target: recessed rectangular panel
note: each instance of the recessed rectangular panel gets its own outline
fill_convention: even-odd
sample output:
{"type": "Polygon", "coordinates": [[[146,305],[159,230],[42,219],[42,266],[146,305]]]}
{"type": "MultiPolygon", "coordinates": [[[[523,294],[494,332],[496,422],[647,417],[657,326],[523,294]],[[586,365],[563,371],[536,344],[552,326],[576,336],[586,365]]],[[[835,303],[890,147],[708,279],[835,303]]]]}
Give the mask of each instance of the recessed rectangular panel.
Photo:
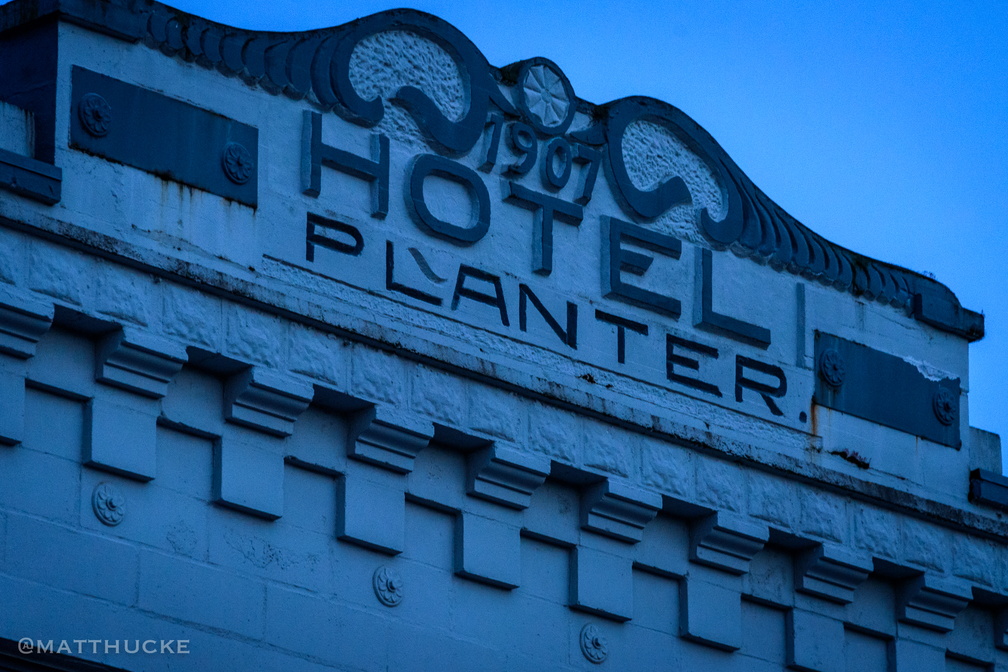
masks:
{"type": "Polygon", "coordinates": [[[74,66],[70,128],[71,145],[92,154],[150,172],[164,179],[176,181],[255,207],[257,203],[258,130],[253,127],[152,91],[74,66]]]}
{"type": "Polygon", "coordinates": [[[935,380],[927,377],[913,364],[895,356],[834,336],[817,332],[815,343],[817,373],[814,400],[817,404],[957,449],[961,447],[959,426],[960,418],[960,382],[958,378],[935,380]]]}

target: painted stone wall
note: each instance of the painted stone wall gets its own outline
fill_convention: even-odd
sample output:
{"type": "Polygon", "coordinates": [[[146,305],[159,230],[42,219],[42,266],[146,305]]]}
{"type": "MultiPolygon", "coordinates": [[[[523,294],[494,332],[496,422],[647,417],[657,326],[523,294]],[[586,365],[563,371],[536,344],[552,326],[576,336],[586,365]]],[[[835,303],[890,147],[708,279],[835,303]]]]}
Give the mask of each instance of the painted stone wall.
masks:
{"type": "Polygon", "coordinates": [[[126,669],[624,669],[981,670],[1006,665],[1008,558],[1003,512],[969,493],[973,470],[996,471],[1000,442],[968,424],[968,343],[982,335],[983,322],[937,282],[834,246],[794,220],[761,193],[696,123],[664,102],[628,98],[599,107],[578,99],[559,66],[542,58],[495,69],[463,35],[431,16],[396,11],[330,30],[291,35],[237,32],[154,4],[73,1],[52,13],[18,1],[0,10],[0,75],[0,582],[0,659],[53,660],[36,649],[68,643],[71,658],[126,669]],[[174,651],[126,652],[146,640],[173,641],[174,651]]]}

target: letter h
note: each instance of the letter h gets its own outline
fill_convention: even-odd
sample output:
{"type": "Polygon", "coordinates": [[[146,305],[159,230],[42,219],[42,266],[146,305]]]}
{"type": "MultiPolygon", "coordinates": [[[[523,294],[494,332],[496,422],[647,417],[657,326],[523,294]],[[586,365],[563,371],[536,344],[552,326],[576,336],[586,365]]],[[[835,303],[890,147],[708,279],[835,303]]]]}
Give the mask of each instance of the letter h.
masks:
{"type": "Polygon", "coordinates": [[[389,138],[383,134],[371,134],[371,160],[322,143],[322,118],[320,113],[305,111],[303,117],[301,170],[302,174],[302,192],[318,198],[321,188],[321,169],[323,165],[370,183],[373,218],[382,219],[387,215],[389,198],[389,138]]]}

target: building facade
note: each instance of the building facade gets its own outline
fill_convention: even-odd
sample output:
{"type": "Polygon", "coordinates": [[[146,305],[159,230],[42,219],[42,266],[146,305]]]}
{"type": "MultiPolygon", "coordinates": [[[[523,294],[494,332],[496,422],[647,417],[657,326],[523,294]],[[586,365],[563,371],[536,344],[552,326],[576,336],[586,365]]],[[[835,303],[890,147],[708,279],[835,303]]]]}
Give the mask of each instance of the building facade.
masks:
{"type": "Polygon", "coordinates": [[[701,127],[668,103],[636,96],[598,105],[581,100],[558,64],[540,57],[497,68],[455,27],[424,13],[397,9],[334,28],[295,34],[228,28],[148,0],[14,0],[0,15],[0,669],[554,670],[937,671],[1003,670],[1008,664],[1008,482],[1001,476],[999,439],[968,425],[968,345],[983,336],[983,319],[937,281],[834,245],[791,217],[759,190],[701,127]]]}

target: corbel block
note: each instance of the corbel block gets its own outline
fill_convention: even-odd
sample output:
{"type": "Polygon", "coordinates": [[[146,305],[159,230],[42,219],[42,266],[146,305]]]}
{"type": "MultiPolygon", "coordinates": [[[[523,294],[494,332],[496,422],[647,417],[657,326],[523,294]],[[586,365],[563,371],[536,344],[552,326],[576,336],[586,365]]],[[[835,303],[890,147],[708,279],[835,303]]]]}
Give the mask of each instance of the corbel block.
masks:
{"type": "Polygon", "coordinates": [[[690,576],[680,583],[680,633],[685,638],[712,647],[728,651],[738,650],[742,646],[741,615],[741,595],[739,590],[725,585],[721,582],[715,583],[703,580],[692,571],[690,576]]]}
{"type": "Polygon", "coordinates": [[[141,403],[124,406],[102,397],[96,397],[87,406],[85,415],[84,458],[88,466],[142,481],[150,481],[156,476],[157,410],[155,402],[145,400],[141,403]]]}
{"type": "Polygon", "coordinates": [[[786,642],[788,667],[809,672],[845,672],[845,634],[843,622],[819,614],[793,609],[788,614],[786,622],[787,628],[786,642]]]}
{"type": "Polygon", "coordinates": [[[515,448],[498,443],[493,444],[476,452],[469,458],[467,488],[468,494],[512,508],[522,510],[530,505],[532,493],[543,483],[550,470],[550,459],[544,456],[525,453],[515,448]]]}
{"type": "Polygon", "coordinates": [[[505,589],[513,589],[519,585],[521,572],[520,529],[503,522],[464,512],[459,515],[456,528],[455,551],[455,564],[456,574],[469,579],[505,589]]]}
{"type": "Polygon", "coordinates": [[[795,568],[795,589],[840,604],[847,604],[853,601],[855,590],[866,580],[873,569],[873,565],[869,557],[863,557],[831,544],[821,544],[798,556],[795,568]]]}
{"type": "Polygon", "coordinates": [[[893,645],[895,672],[946,672],[946,650],[911,640],[903,637],[894,640],[893,645]]]}
{"type": "Polygon", "coordinates": [[[215,499],[221,505],[269,520],[280,518],[283,511],[283,500],[284,463],[281,453],[261,449],[259,445],[240,436],[224,435],[215,451],[215,465],[214,473],[215,499]]]}
{"type": "Polygon", "coordinates": [[[278,437],[287,437],[293,433],[293,425],[298,416],[306,410],[312,398],[314,391],[311,385],[287,378],[257,367],[253,367],[230,378],[226,386],[225,399],[225,417],[228,421],[278,437]]]}
{"type": "Polygon", "coordinates": [[[50,327],[53,319],[54,308],[52,302],[44,301],[12,287],[0,284],[0,352],[23,360],[34,356],[37,343],[50,327]]]}
{"type": "MultiPolygon", "coordinates": [[[[338,500],[337,535],[339,539],[367,548],[395,556],[403,551],[405,543],[405,487],[398,487],[388,479],[381,478],[382,474],[374,474],[379,478],[373,479],[355,469],[338,481],[338,500]]],[[[391,478],[405,486],[405,480],[397,476],[391,478]]]]}
{"type": "Polygon", "coordinates": [[[725,511],[719,511],[698,522],[692,531],[690,560],[694,562],[717,568],[733,574],[740,575],[748,572],[751,559],[761,550],[769,537],[769,530],[766,526],[725,511]]]}
{"type": "Polygon", "coordinates": [[[51,325],[54,309],[52,303],[40,300],[29,294],[0,283],[0,352],[17,359],[0,362],[0,444],[16,445],[22,441],[24,432],[24,414],[26,366],[24,360],[34,356],[37,343],[51,325]]]}
{"type": "Polygon", "coordinates": [[[629,543],[639,542],[642,538],[644,527],[655,518],[662,505],[661,495],[627,485],[608,478],[588,489],[582,496],[581,513],[581,527],[629,543]]]}
{"type": "Polygon", "coordinates": [[[572,549],[570,579],[570,606],[575,609],[592,613],[621,622],[632,619],[633,593],[632,564],[630,560],[616,555],[585,547],[579,546],[572,549]]]}
{"type": "Polygon", "coordinates": [[[187,358],[187,353],[181,345],[127,328],[109,334],[98,344],[95,376],[97,381],[155,399],[165,397],[170,380],[180,371],[187,358]]]}
{"type": "Polygon", "coordinates": [[[24,436],[25,384],[24,366],[23,362],[17,362],[14,366],[17,370],[8,370],[0,367],[0,444],[14,445],[20,443],[24,436]]]}
{"type": "Polygon", "coordinates": [[[1003,650],[1008,651],[1008,608],[1004,608],[994,619],[994,643],[997,648],[1003,650]]]}
{"type": "Polygon", "coordinates": [[[926,573],[909,581],[901,590],[897,613],[900,621],[944,633],[952,630],[957,616],[968,604],[973,596],[969,584],[955,579],[942,579],[926,573]]]}
{"type": "Polygon", "coordinates": [[[420,451],[428,445],[434,433],[434,428],[432,423],[398,411],[393,408],[381,406],[360,413],[350,424],[348,443],[348,455],[353,458],[376,465],[397,473],[408,473],[412,471],[415,458],[420,451]]]}

